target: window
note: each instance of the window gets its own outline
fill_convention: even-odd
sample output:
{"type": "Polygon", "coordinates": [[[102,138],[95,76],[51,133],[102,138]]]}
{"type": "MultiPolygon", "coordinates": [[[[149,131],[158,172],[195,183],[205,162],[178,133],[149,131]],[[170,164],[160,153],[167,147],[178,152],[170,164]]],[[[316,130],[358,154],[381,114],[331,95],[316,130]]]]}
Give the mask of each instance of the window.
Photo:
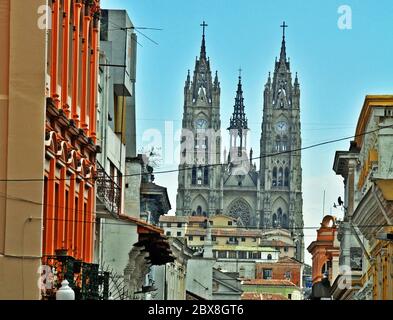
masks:
{"type": "Polygon", "coordinates": [[[253,252],[252,255],[252,259],[261,259],[261,253],[259,252],[253,252]]]}
{"type": "Polygon", "coordinates": [[[267,260],[272,260],[272,255],[270,254],[267,255],[267,260]]]}
{"type": "Polygon", "coordinates": [[[285,274],[285,279],[290,280],[291,278],[291,272],[290,271],[286,271],[285,274]]]}
{"type": "Polygon", "coordinates": [[[288,294],[288,299],[291,300],[292,298],[292,294],[288,294]]]}
{"type": "Polygon", "coordinates": [[[200,236],[200,241],[204,241],[205,237],[204,236],[200,236]]]}
{"type": "Polygon", "coordinates": [[[288,140],[286,136],[284,136],[282,140],[281,146],[281,150],[283,151],[287,151],[288,140]]]}
{"type": "Polygon", "coordinates": [[[275,214],[274,212],[272,219],[273,220],[272,223],[273,228],[276,228],[278,223],[277,218],[276,212],[275,214]]]}
{"type": "Polygon", "coordinates": [[[197,215],[201,215],[202,213],[202,208],[203,207],[199,206],[197,208],[197,215]]]}
{"type": "Polygon", "coordinates": [[[243,242],[247,241],[246,240],[245,237],[242,237],[241,240],[243,242]]]}
{"type": "Polygon", "coordinates": [[[218,258],[227,258],[227,251],[218,251],[218,258]]]}
{"type": "Polygon", "coordinates": [[[263,279],[269,280],[272,279],[272,269],[263,269],[263,279]]]}
{"type": "Polygon", "coordinates": [[[277,185],[280,187],[281,186],[283,186],[283,169],[281,168],[279,168],[278,173],[278,181],[277,185]]]}
{"type": "Polygon", "coordinates": [[[177,227],[180,228],[182,227],[182,223],[177,223],[177,227]]]}
{"type": "Polygon", "coordinates": [[[287,186],[288,188],[289,184],[289,168],[285,168],[284,181],[284,186],[287,186]]]}
{"type": "Polygon", "coordinates": [[[276,139],[275,151],[279,152],[280,150],[281,140],[279,136],[277,136],[276,139]]]}
{"type": "Polygon", "coordinates": [[[197,183],[198,185],[202,185],[202,168],[200,165],[197,171],[197,183]]]}
{"type": "Polygon", "coordinates": [[[284,247],[284,252],[288,252],[288,247],[284,247]]]}
{"type": "Polygon", "coordinates": [[[232,226],[232,221],[228,221],[228,226],[232,226]]]}
{"type": "Polygon", "coordinates": [[[177,232],[177,236],[180,237],[181,237],[181,232],[177,232]]]}
{"type": "Polygon", "coordinates": [[[288,219],[286,214],[283,214],[282,221],[282,225],[284,228],[288,228],[288,219]]]}
{"type": "Polygon", "coordinates": [[[171,231],[167,231],[166,234],[167,236],[171,236],[171,231]]]}
{"type": "Polygon", "coordinates": [[[167,223],[167,227],[171,227],[171,223],[167,223]]]}
{"type": "Polygon", "coordinates": [[[191,241],[193,240],[193,236],[188,236],[188,240],[191,241]]]}
{"type": "Polygon", "coordinates": [[[212,236],[211,239],[212,237],[212,241],[216,241],[216,236],[212,236]]]}
{"type": "Polygon", "coordinates": [[[238,258],[241,259],[247,259],[247,252],[245,251],[239,251],[238,254],[238,258]]]}
{"type": "Polygon", "coordinates": [[[232,259],[236,259],[237,257],[237,252],[235,251],[229,251],[229,258],[232,259]]]}
{"type": "Polygon", "coordinates": [[[273,187],[277,186],[277,168],[275,167],[274,166],[273,171],[272,185],[273,187]]]}
{"type": "Polygon", "coordinates": [[[195,185],[196,183],[196,168],[197,167],[193,166],[192,171],[192,180],[191,184],[195,185]]]}
{"type": "Polygon", "coordinates": [[[208,167],[205,167],[204,170],[204,185],[208,185],[209,183],[209,174],[208,167]]]}

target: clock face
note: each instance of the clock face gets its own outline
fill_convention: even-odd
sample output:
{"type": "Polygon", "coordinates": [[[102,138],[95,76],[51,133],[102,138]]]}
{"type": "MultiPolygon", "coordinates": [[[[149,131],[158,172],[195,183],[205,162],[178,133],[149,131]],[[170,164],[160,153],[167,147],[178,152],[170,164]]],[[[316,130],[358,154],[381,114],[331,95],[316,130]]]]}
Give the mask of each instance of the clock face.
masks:
{"type": "Polygon", "coordinates": [[[195,123],[195,127],[198,129],[205,129],[207,128],[207,124],[208,124],[206,120],[204,119],[197,119],[195,123]]]}
{"type": "Polygon", "coordinates": [[[287,123],[283,121],[280,121],[276,123],[275,128],[277,132],[282,133],[286,132],[287,130],[287,123]]]}

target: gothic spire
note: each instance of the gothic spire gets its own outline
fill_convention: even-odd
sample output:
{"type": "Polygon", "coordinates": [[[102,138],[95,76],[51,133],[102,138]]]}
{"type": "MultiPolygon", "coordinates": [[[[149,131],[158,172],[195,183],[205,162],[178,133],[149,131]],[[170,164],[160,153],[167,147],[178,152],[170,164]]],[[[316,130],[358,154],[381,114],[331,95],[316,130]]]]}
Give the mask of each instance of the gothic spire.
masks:
{"type": "Polygon", "coordinates": [[[286,62],[286,50],[285,33],[285,28],[289,27],[286,25],[285,20],[282,25],[279,27],[283,28],[282,44],[281,47],[280,58],[280,62],[286,62]]]}
{"type": "Polygon", "coordinates": [[[234,110],[232,116],[230,120],[230,127],[227,129],[237,129],[239,130],[244,129],[248,129],[248,121],[246,117],[244,109],[245,109],[244,105],[243,90],[242,92],[241,74],[240,76],[241,68],[239,71],[239,79],[237,91],[235,101],[234,110]]]}
{"type": "Polygon", "coordinates": [[[205,21],[203,21],[203,23],[199,26],[202,26],[203,29],[202,40],[200,55],[200,59],[202,59],[206,60],[206,52],[205,35],[205,27],[206,27],[209,25],[205,23],[205,21]]]}

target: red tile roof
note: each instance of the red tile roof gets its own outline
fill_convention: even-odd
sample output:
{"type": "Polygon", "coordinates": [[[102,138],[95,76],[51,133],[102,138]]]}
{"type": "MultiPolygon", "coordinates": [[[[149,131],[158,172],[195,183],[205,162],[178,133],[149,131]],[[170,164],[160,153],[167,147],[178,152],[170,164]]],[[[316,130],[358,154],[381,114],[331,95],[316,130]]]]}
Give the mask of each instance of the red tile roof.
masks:
{"type": "Polygon", "coordinates": [[[241,300],[288,300],[287,298],[280,294],[265,293],[249,292],[244,292],[241,297],[241,300]]]}
{"type": "Polygon", "coordinates": [[[270,280],[264,279],[246,279],[242,281],[243,286],[244,285],[251,285],[270,286],[283,286],[296,287],[296,285],[290,281],[289,280],[269,279],[270,280]]]}
{"type": "Polygon", "coordinates": [[[162,222],[175,222],[173,223],[180,222],[186,223],[195,222],[203,222],[208,218],[201,216],[175,216],[165,215],[161,215],[159,221],[162,222]]]}

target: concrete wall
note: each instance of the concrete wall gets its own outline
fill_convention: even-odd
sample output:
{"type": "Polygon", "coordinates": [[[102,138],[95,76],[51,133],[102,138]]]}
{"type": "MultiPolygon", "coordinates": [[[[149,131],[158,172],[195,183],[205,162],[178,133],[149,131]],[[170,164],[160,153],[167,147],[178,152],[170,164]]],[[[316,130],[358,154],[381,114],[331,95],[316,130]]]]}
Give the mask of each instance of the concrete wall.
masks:
{"type": "MultiPolygon", "coordinates": [[[[37,13],[39,7],[46,4],[46,0],[2,0],[0,4],[0,158],[0,179],[10,179],[43,178],[44,164],[45,85],[46,67],[45,61],[46,37],[46,31],[38,28],[37,22],[39,17],[37,13]]],[[[43,202],[43,181],[36,182],[16,182],[0,183],[0,299],[40,299],[40,293],[38,285],[41,250],[42,216],[42,206],[21,200],[6,199],[4,195],[21,198],[39,203],[43,202]]]]}
{"type": "Polygon", "coordinates": [[[119,220],[109,219],[101,219],[102,227],[101,234],[105,236],[101,244],[101,250],[100,254],[101,256],[100,262],[104,267],[109,265],[117,275],[121,275],[122,276],[129,259],[128,254],[131,250],[133,246],[138,240],[137,226],[133,224],[119,220]]]}
{"type": "Polygon", "coordinates": [[[213,267],[216,260],[210,259],[189,259],[187,265],[186,290],[190,292],[207,300],[212,300],[212,291],[213,267]]]}

